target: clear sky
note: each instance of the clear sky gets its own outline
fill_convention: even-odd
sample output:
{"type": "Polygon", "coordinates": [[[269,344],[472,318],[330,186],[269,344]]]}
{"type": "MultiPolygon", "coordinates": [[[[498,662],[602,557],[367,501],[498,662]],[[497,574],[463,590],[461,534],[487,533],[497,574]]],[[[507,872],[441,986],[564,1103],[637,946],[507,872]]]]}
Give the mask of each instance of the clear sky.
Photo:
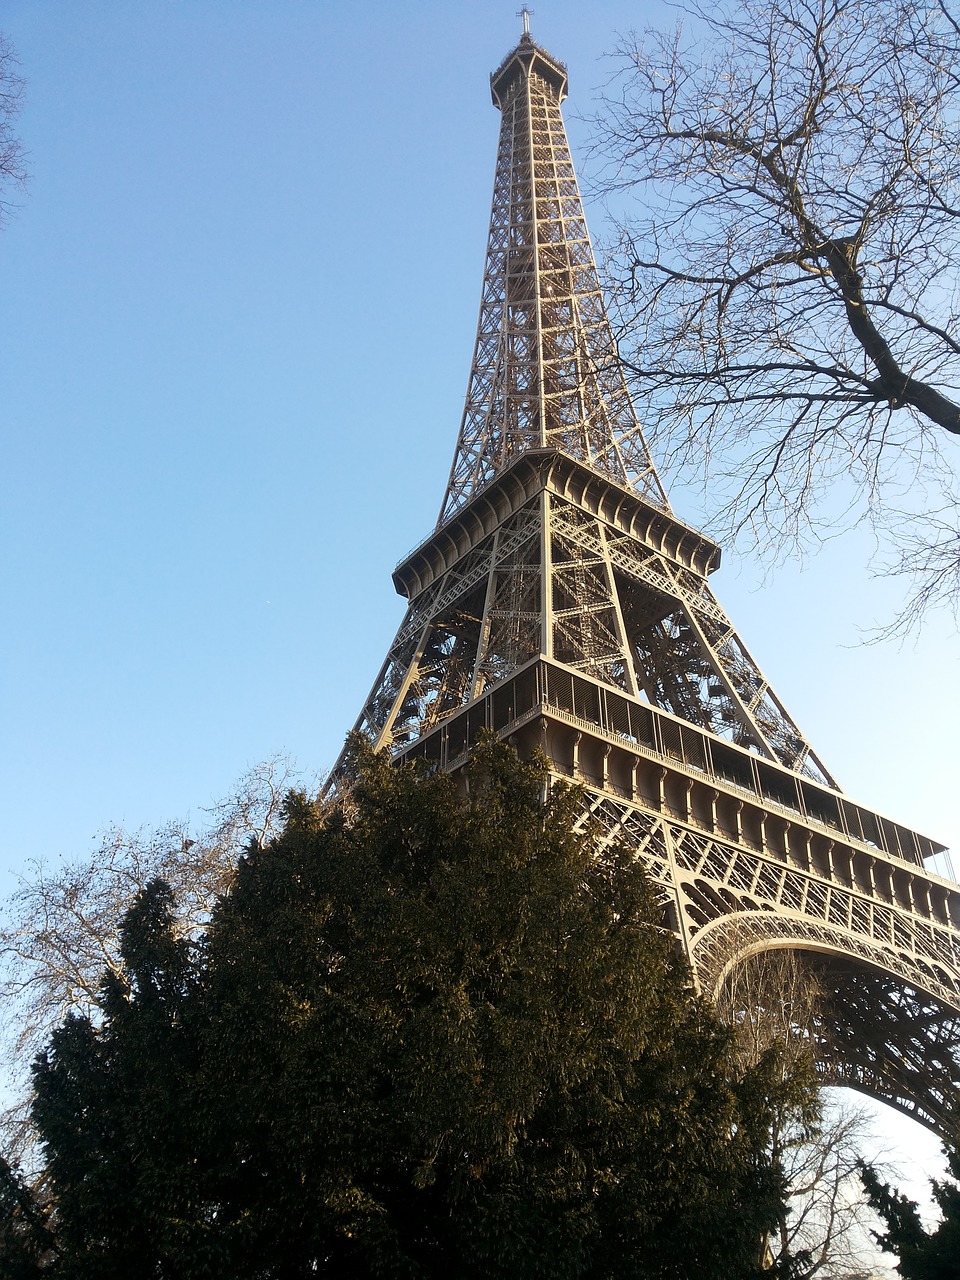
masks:
{"type": "MultiPolygon", "coordinates": [[[[16,46],[28,85],[21,127],[32,173],[28,194],[0,241],[0,427],[3,433],[2,829],[0,891],[28,858],[81,855],[104,824],[142,825],[202,811],[251,764],[284,750],[309,770],[329,768],[360,709],[403,611],[389,573],[435,523],[457,433],[474,337],[498,126],[487,77],[518,37],[517,0],[421,0],[411,4],[328,0],[0,0],[0,25],[16,46]]],[[[775,689],[850,795],[959,848],[957,801],[958,636],[950,618],[931,617],[916,642],[863,647],[860,633],[893,616],[900,589],[869,574],[870,539],[861,532],[835,540],[809,561],[764,575],[749,548],[728,551],[713,586],[775,689]]],[[[664,6],[616,0],[539,0],[531,25],[535,38],[570,67],[568,127],[576,159],[583,155],[595,91],[610,77],[617,33],[672,17],[664,6]]],[[[680,516],[698,522],[698,496],[672,491],[680,516]]],[[[594,237],[604,233],[603,210],[587,204],[594,237]]]]}

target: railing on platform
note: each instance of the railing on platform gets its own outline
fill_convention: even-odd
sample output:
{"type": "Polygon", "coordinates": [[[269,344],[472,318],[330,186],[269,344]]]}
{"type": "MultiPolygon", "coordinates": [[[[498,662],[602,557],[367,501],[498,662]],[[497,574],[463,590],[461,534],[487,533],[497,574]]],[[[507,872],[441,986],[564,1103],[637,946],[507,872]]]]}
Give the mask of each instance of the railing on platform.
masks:
{"type": "Polygon", "coordinates": [[[550,712],[588,732],[600,734],[642,755],[668,758],[701,776],[747,796],[861,844],[916,865],[945,852],[944,847],[923,836],[769,760],[609,688],[555,662],[538,657],[412,743],[396,742],[394,752],[406,759],[422,757],[444,768],[457,767],[484,728],[500,733],[530,718],[535,711],[550,712]]]}

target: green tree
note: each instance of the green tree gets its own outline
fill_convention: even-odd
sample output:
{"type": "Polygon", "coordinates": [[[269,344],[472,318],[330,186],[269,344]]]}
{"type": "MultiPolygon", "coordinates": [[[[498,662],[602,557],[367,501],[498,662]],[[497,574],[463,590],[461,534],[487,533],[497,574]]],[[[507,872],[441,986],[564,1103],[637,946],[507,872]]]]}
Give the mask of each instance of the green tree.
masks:
{"type": "Polygon", "coordinates": [[[240,855],[251,839],[265,845],[280,829],[284,796],[299,778],[291,761],[279,755],[253,767],[237,781],[231,793],[207,811],[204,823],[170,822],[155,830],[126,831],[116,827],[103,831],[93,852],[79,859],[31,863],[21,875],[15,893],[0,904],[0,1056],[5,1068],[4,1092],[15,1101],[0,1118],[0,1130],[7,1153],[30,1167],[33,1132],[28,1119],[29,1065],[70,1012],[85,1016],[96,1027],[102,1018],[106,974],[112,974],[122,985],[128,977],[121,951],[121,923],[140,891],[157,878],[171,886],[177,936],[201,938],[214,906],[232,882],[240,855]]]}
{"type": "Polygon", "coordinates": [[[933,1197],[941,1213],[941,1223],[930,1232],[924,1227],[916,1203],[881,1181],[872,1167],[861,1164],[861,1175],[870,1205],[883,1220],[886,1230],[876,1234],[877,1243],[900,1259],[897,1269],[904,1280],[960,1280],[960,1148],[946,1148],[950,1179],[931,1179],[933,1197]]]}
{"type": "Polygon", "coordinates": [[[196,1065],[197,1041],[192,1021],[199,968],[191,944],[179,934],[169,888],[156,880],[140,894],[122,923],[120,945],[124,976],[109,970],[102,991],[103,1025],[97,1028],[88,1017],[71,1013],[35,1065],[34,1119],[47,1157],[45,1182],[53,1202],[59,1252],[53,1273],[69,1277],[149,1275],[151,1258],[164,1259],[165,1275],[204,1274],[199,1268],[206,1255],[196,1187],[197,1153],[189,1096],[196,1065]]]}
{"type": "Polygon", "coordinates": [[[6,1280],[34,1280],[53,1260],[57,1253],[56,1239],[49,1220],[49,1207],[27,1184],[19,1172],[0,1156],[0,1275],[6,1280]]]}
{"type": "Polygon", "coordinates": [[[561,787],[547,795],[545,769],[491,740],[477,752],[465,794],[450,776],[396,767],[358,747],[357,779],[347,804],[333,810],[294,796],[283,834],[265,849],[251,847],[201,946],[177,935],[167,890],[155,885],[139,898],[123,929],[124,979],[107,980],[103,1028],[73,1016],[37,1066],[35,1117],[42,1133],[62,1252],[50,1268],[55,1276],[405,1277],[747,1277],[754,1274],[785,1189],[767,1148],[773,1112],[798,1100],[772,1053],[748,1069],[738,1068],[729,1032],[691,987],[636,858],[572,832],[580,798],[561,787]]]}

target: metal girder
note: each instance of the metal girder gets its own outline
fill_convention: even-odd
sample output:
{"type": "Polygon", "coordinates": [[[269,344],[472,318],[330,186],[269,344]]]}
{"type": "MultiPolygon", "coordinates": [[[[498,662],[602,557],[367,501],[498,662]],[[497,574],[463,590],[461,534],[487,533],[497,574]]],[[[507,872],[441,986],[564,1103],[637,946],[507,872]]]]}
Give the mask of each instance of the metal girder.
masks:
{"type": "Polygon", "coordinates": [[[566,78],[562,66],[524,37],[513,66],[502,69],[495,98],[501,110],[501,127],[477,338],[462,423],[439,524],[527,448],[556,447],[625,485],[633,484],[654,504],[668,510],[667,498],[657,476],[630,397],[606,311],[560,109],[566,78]]]}
{"type": "Polygon", "coordinates": [[[608,324],[560,110],[566,90],[566,70],[525,35],[491,79],[502,120],[477,339],[460,433],[439,524],[393,575],[410,604],[356,726],[379,748],[459,770],[479,730],[490,727],[526,750],[545,750],[556,779],[572,779],[585,787],[581,826],[599,842],[624,842],[643,863],[702,989],[713,995],[746,957],[781,948],[803,956],[826,994],[815,1036],[823,1078],[854,1085],[899,1107],[946,1136],[960,1096],[960,889],[923,871],[923,859],[940,846],[845,797],[775,693],[709,587],[708,576],[720,563],[717,544],[674,516],[650,460],[608,324]]]}
{"type": "Polygon", "coordinates": [[[815,977],[819,995],[814,1036],[820,1073],[826,1083],[848,1085],[890,1104],[947,1139],[955,1139],[960,1095],[960,929],[956,919],[922,892],[932,879],[921,870],[898,867],[898,901],[883,901],[832,874],[790,866],[774,853],[746,848],[669,820],[662,814],[588,788],[582,826],[598,829],[600,842],[624,842],[635,849],[668,907],[671,926],[682,940],[700,986],[707,994],[718,994],[728,974],[748,957],[765,951],[788,950],[798,954],[815,977]],[[926,911],[917,907],[926,897],[926,911]]]}
{"type": "Polygon", "coordinates": [[[778,699],[700,574],[681,566],[577,504],[544,489],[467,551],[411,604],[358,724],[379,745],[403,746],[539,652],[635,696],[641,693],[654,705],[831,786],[834,781],[778,699]]]}

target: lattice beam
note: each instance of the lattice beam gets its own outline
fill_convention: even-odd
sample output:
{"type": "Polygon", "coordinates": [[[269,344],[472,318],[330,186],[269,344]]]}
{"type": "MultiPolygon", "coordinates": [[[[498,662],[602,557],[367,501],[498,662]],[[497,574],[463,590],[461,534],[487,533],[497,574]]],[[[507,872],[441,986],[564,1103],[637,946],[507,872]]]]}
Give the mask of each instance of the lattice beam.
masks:
{"type": "Polygon", "coordinates": [[[440,516],[440,524],[526,449],[555,447],[624,485],[633,485],[658,507],[669,508],[633,407],[606,312],[560,108],[566,89],[566,70],[525,36],[493,78],[494,99],[501,111],[501,128],[477,338],[457,447],[440,516]]]}
{"type": "Polygon", "coordinates": [[[960,1096],[960,888],[925,872],[922,861],[941,846],[845,796],[775,693],[712,591],[707,578],[719,566],[719,547],[671,512],[643,439],[607,320],[560,111],[567,72],[526,34],[491,79],[501,127],[476,346],[458,443],[438,526],[393,574],[409,607],[356,726],[380,748],[454,771],[462,768],[479,731],[492,728],[525,751],[544,750],[555,777],[583,785],[582,825],[599,842],[621,841],[642,861],[702,989],[712,995],[748,956],[788,948],[816,968],[826,999],[815,1034],[823,1078],[850,1083],[899,1107],[946,1136],[960,1096]]]}

